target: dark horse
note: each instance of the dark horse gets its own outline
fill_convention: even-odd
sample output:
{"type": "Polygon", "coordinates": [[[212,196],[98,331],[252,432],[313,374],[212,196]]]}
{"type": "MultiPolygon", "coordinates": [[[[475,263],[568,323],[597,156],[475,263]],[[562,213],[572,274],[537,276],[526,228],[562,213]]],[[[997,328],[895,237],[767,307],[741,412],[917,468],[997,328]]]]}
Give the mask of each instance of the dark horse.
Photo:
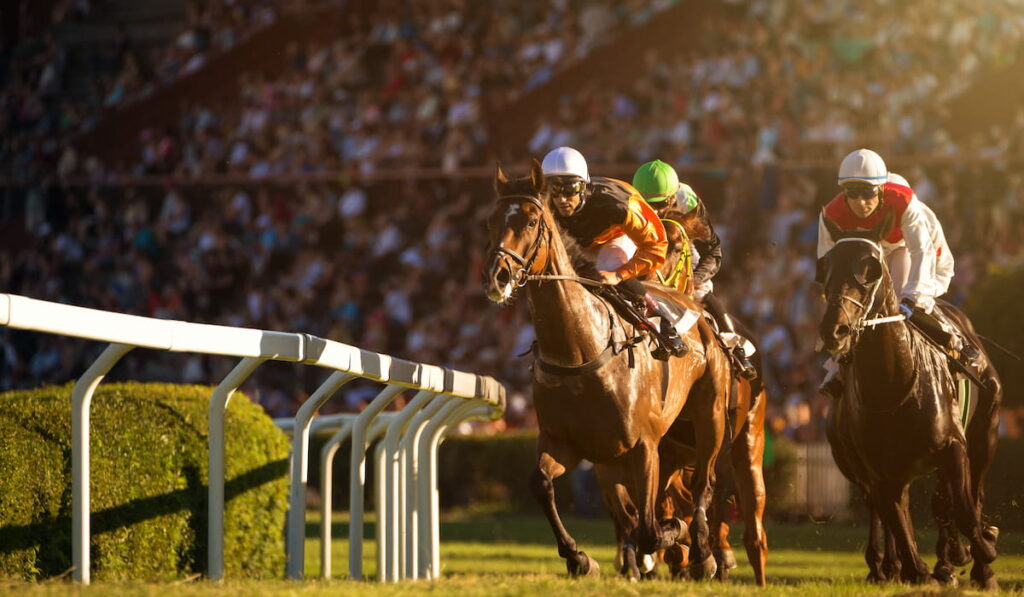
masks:
{"type": "MultiPolygon", "coordinates": [[[[534,159],[530,175],[510,182],[498,167],[495,180],[497,200],[488,221],[491,251],[483,276],[488,297],[499,304],[509,301],[520,287],[525,285],[536,336],[533,398],[540,429],[537,466],[529,481],[532,492],[543,508],[570,575],[597,574],[598,564],[578,548],[558,517],[552,480],[573,469],[583,457],[595,463],[617,463],[627,472],[629,493],[638,505],[639,526],[634,541],[639,550],[650,554],[673,543],[681,529],[671,520],[659,525],[655,506],[659,491],[659,443],[673,422],[682,417],[695,422],[697,465],[694,477],[694,497],[699,515],[694,518],[694,559],[703,563],[710,555],[706,514],[712,496],[715,463],[724,432],[728,365],[706,324],[696,326],[683,337],[692,348],[685,357],[656,361],[643,346],[627,348],[622,344],[637,332],[603,300],[583,287],[592,280],[578,278],[551,210],[541,167],[534,159]]],[[[667,290],[661,297],[695,309],[686,297],[667,290]]]]}
{"type": "MultiPolygon", "coordinates": [[[[827,423],[827,435],[840,471],[865,492],[872,517],[866,557],[870,580],[885,581],[890,572],[884,568],[879,541],[883,529],[890,534],[902,579],[911,582],[951,581],[949,555],[940,540],[938,562],[933,578],[918,553],[908,508],[908,486],[914,478],[937,468],[939,479],[934,505],[939,522],[954,521],[957,529],[970,540],[973,563],[971,581],[986,589],[997,588],[990,564],[996,557],[994,534],[981,528],[984,480],[994,454],[1001,384],[986,355],[982,356],[975,371],[982,382],[977,410],[965,429],[961,425],[955,382],[944,354],[910,324],[898,319],[898,302],[879,242],[886,236],[893,221],[890,214],[869,232],[843,232],[825,216],[825,224],[836,244],[818,263],[816,279],[823,287],[828,302],[819,331],[825,347],[839,360],[845,388],[844,393],[831,407],[827,423]]],[[[942,306],[976,345],[981,346],[965,316],[946,304],[942,306]]],[[[954,533],[949,544],[960,544],[954,533]]]]}
{"type": "MultiPolygon", "coordinates": [[[[729,460],[719,459],[712,507],[709,513],[711,546],[717,565],[717,579],[727,580],[730,567],[735,567],[735,557],[728,542],[727,501],[730,496],[738,497],[745,524],[743,540],[758,585],[766,586],[767,535],[763,523],[766,496],[763,476],[764,426],[767,399],[760,376],[753,381],[736,376],[730,390],[730,424],[721,454],[729,460]]],[[[694,467],[696,461],[692,425],[681,420],[669,430],[659,449],[663,488],[658,513],[660,519],[680,518],[686,526],[690,524],[694,506],[691,490],[694,467]]],[[[609,465],[596,465],[604,502],[615,524],[620,556],[619,565],[626,566],[628,555],[625,545],[632,530],[637,525],[636,510],[623,486],[624,476],[619,468],[609,465]]],[[[669,567],[673,578],[685,577],[690,562],[689,553],[690,538],[684,535],[664,551],[662,557],[669,567]]],[[[753,360],[756,368],[761,371],[760,355],[755,351],[753,360]]],[[[654,561],[647,560],[648,567],[654,561]]]]}

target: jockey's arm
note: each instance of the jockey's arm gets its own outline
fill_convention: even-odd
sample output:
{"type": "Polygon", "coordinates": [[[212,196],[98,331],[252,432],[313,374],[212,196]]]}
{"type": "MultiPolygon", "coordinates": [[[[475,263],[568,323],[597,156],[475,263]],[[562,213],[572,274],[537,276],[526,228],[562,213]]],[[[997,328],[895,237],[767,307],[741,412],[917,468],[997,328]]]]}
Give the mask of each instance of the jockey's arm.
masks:
{"type": "Polygon", "coordinates": [[[621,229],[636,245],[637,249],[632,258],[616,270],[622,280],[638,277],[642,277],[654,271],[663,264],[666,258],[668,243],[665,237],[664,229],[659,230],[656,226],[661,226],[660,221],[650,221],[636,202],[643,200],[635,198],[630,200],[630,204],[624,220],[620,225],[621,229]]]}
{"type": "Polygon", "coordinates": [[[820,259],[836,244],[824,223],[824,212],[819,214],[818,235],[817,258],[820,259]]]}
{"type": "Polygon", "coordinates": [[[720,239],[712,226],[709,218],[707,218],[706,213],[702,213],[703,222],[709,233],[709,239],[693,239],[693,244],[699,256],[698,264],[693,268],[694,287],[699,287],[716,275],[721,266],[722,258],[722,251],[720,239]]]}
{"type": "MultiPolygon", "coordinates": [[[[930,312],[933,307],[936,294],[935,282],[936,252],[938,248],[933,240],[936,236],[932,230],[933,219],[928,217],[930,209],[914,196],[902,217],[901,228],[910,258],[910,269],[907,282],[899,298],[911,298],[924,312],[930,312]]],[[[937,220],[933,221],[938,225],[937,220]]]]}

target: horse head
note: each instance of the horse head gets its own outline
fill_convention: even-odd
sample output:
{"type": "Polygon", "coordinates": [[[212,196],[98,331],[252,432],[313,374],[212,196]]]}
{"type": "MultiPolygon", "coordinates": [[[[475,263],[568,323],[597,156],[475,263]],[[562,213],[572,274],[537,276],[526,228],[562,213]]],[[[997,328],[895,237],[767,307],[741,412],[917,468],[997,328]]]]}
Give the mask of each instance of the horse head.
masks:
{"type": "Polygon", "coordinates": [[[547,205],[548,198],[546,186],[541,165],[534,158],[529,176],[510,180],[498,164],[494,183],[497,199],[487,221],[489,233],[489,256],[483,271],[483,281],[488,298],[497,304],[505,304],[512,299],[519,288],[526,284],[530,276],[542,273],[548,265],[551,236],[555,225],[547,205]]]}
{"type": "Polygon", "coordinates": [[[888,234],[893,222],[891,211],[870,231],[844,231],[823,212],[822,219],[828,232],[835,244],[817,263],[815,281],[821,285],[827,302],[827,306],[820,325],[819,332],[826,349],[833,354],[844,354],[851,349],[866,319],[880,308],[886,292],[891,293],[891,284],[880,243],[888,234]]]}

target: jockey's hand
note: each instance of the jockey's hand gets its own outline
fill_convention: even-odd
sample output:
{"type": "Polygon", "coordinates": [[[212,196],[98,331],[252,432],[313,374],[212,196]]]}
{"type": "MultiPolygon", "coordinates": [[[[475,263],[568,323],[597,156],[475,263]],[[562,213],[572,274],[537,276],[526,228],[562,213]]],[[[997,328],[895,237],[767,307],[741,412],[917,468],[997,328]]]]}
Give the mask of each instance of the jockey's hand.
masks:
{"type": "Polygon", "coordinates": [[[906,297],[901,300],[899,308],[901,313],[908,319],[912,318],[913,313],[917,307],[916,302],[912,298],[906,297]]]}
{"type": "Polygon", "coordinates": [[[600,280],[605,283],[611,285],[616,285],[622,281],[621,276],[617,272],[613,271],[599,271],[600,280]]]}

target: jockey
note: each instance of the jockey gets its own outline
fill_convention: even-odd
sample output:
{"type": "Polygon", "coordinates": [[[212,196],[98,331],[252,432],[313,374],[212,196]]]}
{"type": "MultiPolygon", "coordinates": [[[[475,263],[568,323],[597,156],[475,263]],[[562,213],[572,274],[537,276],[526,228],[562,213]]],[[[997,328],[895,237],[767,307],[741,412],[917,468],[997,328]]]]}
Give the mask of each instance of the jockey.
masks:
{"type": "MultiPolygon", "coordinates": [[[[632,180],[633,185],[666,224],[677,227],[685,233],[674,250],[683,251],[682,240],[689,235],[691,256],[695,254],[697,264],[692,271],[692,286],[695,298],[703,304],[716,321],[721,331],[736,335],[734,324],[722,303],[713,293],[712,277],[718,272],[722,259],[721,242],[712,225],[705,205],[689,185],[680,182],[676,171],[668,164],[659,160],[644,163],[635,173],[632,180]]],[[[749,379],[756,377],[756,372],[741,344],[731,349],[743,377],[749,379]]],[[[675,283],[678,290],[684,290],[687,282],[684,276],[675,283]]]]}
{"type": "Polygon", "coordinates": [[[653,351],[656,358],[685,355],[689,349],[672,324],[673,318],[665,306],[651,298],[640,281],[658,268],[665,260],[667,241],[663,225],[634,189],[625,182],[608,178],[590,176],[585,158],[575,148],[559,147],[549,152],[543,159],[542,167],[556,215],[562,228],[594,259],[600,280],[621,290],[634,302],[646,304],[649,312],[661,317],[660,334],[664,349],[653,351]]]}
{"type": "MultiPolygon", "coordinates": [[[[947,291],[954,272],[954,259],[946,241],[942,227],[933,211],[919,199],[902,176],[889,172],[882,158],[875,151],[860,149],[847,155],[840,164],[838,179],[842,191],[827,204],[819,217],[818,258],[824,256],[835,243],[825,226],[824,219],[826,215],[843,230],[869,230],[891,211],[894,217],[894,227],[881,243],[894,288],[901,300],[900,309],[907,319],[946,349],[956,352],[963,364],[970,365],[980,354],[977,348],[966,342],[935,305],[935,299],[947,291]]],[[[830,372],[820,390],[834,398],[840,395],[842,381],[833,375],[837,368],[831,361],[825,366],[830,372]]]]}

